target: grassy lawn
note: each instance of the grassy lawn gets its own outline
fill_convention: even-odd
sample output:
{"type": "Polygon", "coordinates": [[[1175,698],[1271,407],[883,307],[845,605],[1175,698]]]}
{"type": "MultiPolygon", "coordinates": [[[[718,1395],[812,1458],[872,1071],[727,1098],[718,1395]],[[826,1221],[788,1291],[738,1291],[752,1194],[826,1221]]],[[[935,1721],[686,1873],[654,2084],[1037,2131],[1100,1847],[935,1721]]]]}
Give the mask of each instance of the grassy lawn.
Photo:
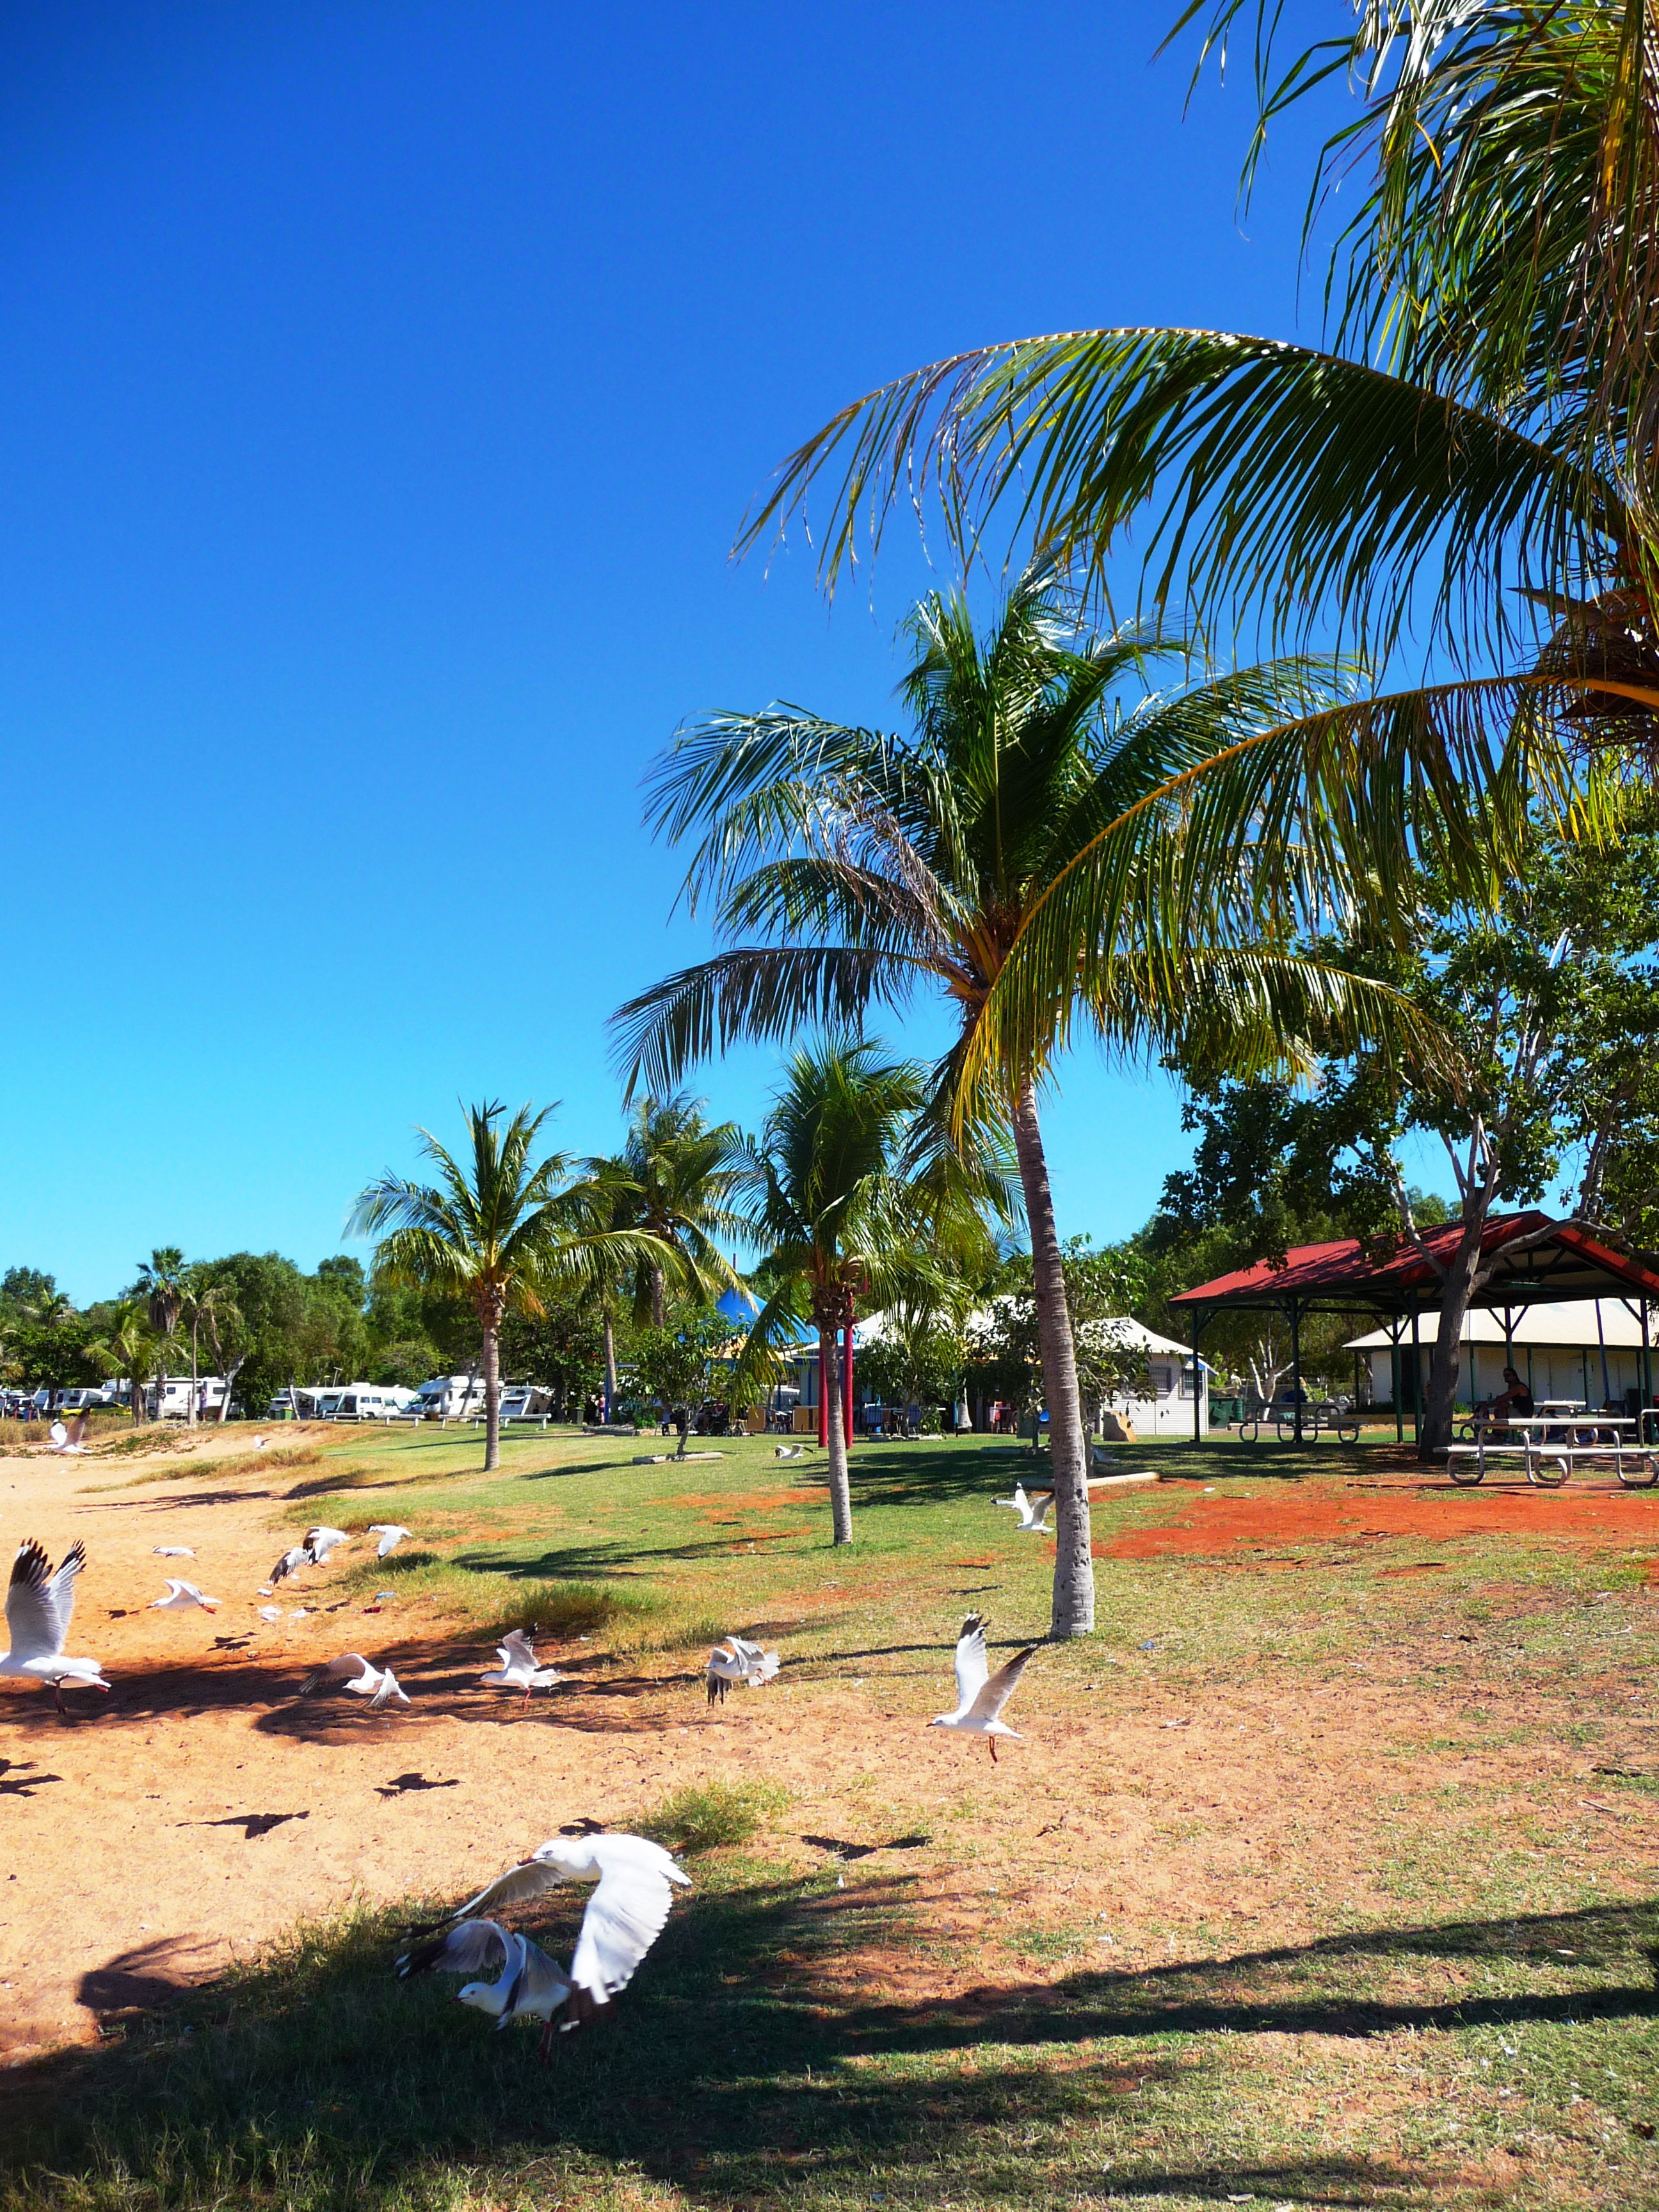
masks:
{"type": "MultiPolygon", "coordinates": [[[[477,1437],[364,1431],[291,1471],[291,1521],[405,1522],[417,1540],[342,1576],[341,1587],[386,1588],[411,1650],[511,1621],[536,1626],[578,1680],[526,1723],[680,1740],[699,1715],[698,1645],[725,1630],[763,1626],[787,1662],[776,1688],[736,1699],[719,1742],[763,1747],[746,1769],[641,1798],[633,1819],[690,1842],[696,1887],[606,2027],[565,2039],[545,2069],[530,2033],[496,2038],[443,1986],[394,1984],[395,1917],[349,1910],[94,2050],[56,2053],[0,2076],[10,2158],[0,2208],[122,2208],[802,2207],[1349,2206],[1659,2207],[1654,1917],[1659,1725],[1647,1566],[1659,1553],[1659,1501],[1614,1499],[1607,1531],[1482,1529],[1459,1500],[1442,1532],[1392,1534],[1368,1525],[1376,1481],[1417,1502],[1390,1437],[1354,1449],[1152,1445],[1129,1456],[1186,1480],[1114,1494],[1096,1513],[1100,1632],[1040,1655],[1008,1717],[1028,1735],[1000,1764],[921,1725],[947,1703],[950,1644],[963,1612],[983,1607],[1001,1647],[1043,1630],[1051,1549],[987,1504],[1021,1468],[975,1440],[855,1452],[856,1546],[835,1554],[813,1459],[780,1464],[759,1439],[685,1468],[631,1465],[636,1446],[560,1435],[513,1439],[487,1481],[477,1437]],[[1250,1504],[1282,1532],[1201,1548],[1204,1520],[1250,1504]]],[[[583,1902],[576,1893],[526,1925],[564,1949],[583,1902]]],[[[477,1756],[513,1757],[510,1731],[477,1756]]]]}

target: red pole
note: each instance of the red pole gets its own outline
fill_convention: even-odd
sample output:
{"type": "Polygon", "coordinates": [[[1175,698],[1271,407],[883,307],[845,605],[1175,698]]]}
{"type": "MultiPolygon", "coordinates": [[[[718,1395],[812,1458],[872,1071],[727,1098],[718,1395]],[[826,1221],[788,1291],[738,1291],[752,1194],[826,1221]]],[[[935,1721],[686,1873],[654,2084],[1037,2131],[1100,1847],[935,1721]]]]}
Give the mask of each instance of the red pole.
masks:
{"type": "Polygon", "coordinates": [[[849,1313],[845,1335],[843,1400],[845,1438],[849,1448],[853,1441],[854,1432],[853,1396],[854,1361],[854,1332],[851,1316],[849,1313]]]}
{"type": "Polygon", "coordinates": [[[828,1365],[824,1335],[820,1333],[818,1363],[817,1442],[820,1449],[827,1449],[828,1433],[828,1406],[827,1388],[828,1365]]]}

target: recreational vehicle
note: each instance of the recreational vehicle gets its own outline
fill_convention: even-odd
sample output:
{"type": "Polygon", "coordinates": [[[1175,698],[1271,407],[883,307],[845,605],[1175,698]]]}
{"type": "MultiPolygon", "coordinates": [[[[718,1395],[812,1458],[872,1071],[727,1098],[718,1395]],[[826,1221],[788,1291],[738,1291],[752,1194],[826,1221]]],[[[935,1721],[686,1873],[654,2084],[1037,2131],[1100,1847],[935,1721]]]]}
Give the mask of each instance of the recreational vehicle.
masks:
{"type": "Polygon", "coordinates": [[[465,1418],[484,1411],[485,1387],[483,1376],[462,1374],[429,1379],[420,1386],[417,1395],[418,1407],[424,1419],[465,1418]]]}
{"type": "Polygon", "coordinates": [[[205,1375],[196,1377],[167,1376],[162,1378],[160,1389],[152,1382],[146,1395],[147,1408],[151,1419],[189,1419],[194,1391],[198,1419],[217,1419],[225,1399],[228,1386],[222,1377],[205,1375]]]}

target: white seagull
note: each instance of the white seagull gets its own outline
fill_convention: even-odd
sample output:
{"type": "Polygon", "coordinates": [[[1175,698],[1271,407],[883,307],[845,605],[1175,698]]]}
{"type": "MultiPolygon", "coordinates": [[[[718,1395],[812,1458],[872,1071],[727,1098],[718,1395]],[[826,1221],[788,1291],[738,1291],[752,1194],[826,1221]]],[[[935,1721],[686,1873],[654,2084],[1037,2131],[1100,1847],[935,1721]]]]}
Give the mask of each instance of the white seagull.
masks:
{"type": "Polygon", "coordinates": [[[87,1424],[87,1417],[83,1414],[68,1427],[61,1419],[53,1420],[49,1430],[50,1449],[55,1453],[67,1455],[85,1455],[88,1449],[82,1441],[87,1424]]]}
{"type": "Polygon", "coordinates": [[[1037,1646],[1030,1646],[1016,1653],[994,1675],[988,1674],[983,1619],[977,1613],[966,1618],[954,1653],[958,1704],[955,1712],[935,1717],[928,1725],[976,1734],[988,1738],[992,1760],[997,1760],[996,1737],[1019,1737],[1000,1717],[1037,1646]]]}
{"type": "Polygon", "coordinates": [[[1047,1516],[1053,1501],[1053,1492],[1039,1492],[1035,1499],[1029,1498],[1022,1483],[1017,1482],[1014,1496],[1011,1498],[998,1498],[994,1501],[997,1506],[1011,1508],[1018,1514],[1020,1529],[1037,1533],[1048,1533],[1047,1516]]]}
{"type": "Polygon", "coordinates": [[[167,1558],[194,1558],[196,1554],[194,1548],[180,1546],[155,1546],[153,1549],[153,1555],[167,1558]]]}
{"type": "Polygon", "coordinates": [[[395,1550],[402,1540],[411,1536],[413,1532],[406,1528],[395,1524],[369,1524],[368,1533],[380,1539],[377,1550],[377,1557],[383,1559],[395,1550]]]}
{"type": "Polygon", "coordinates": [[[500,1969],[496,1980],[471,1978],[458,1991],[458,2001],[493,2015],[498,2033],[521,2018],[538,2018],[546,2023],[569,1996],[572,1984],[560,1964],[536,1943],[489,1919],[466,1919],[397,1960],[396,1974],[400,1981],[429,1971],[477,1976],[500,1969]]]}
{"type": "Polygon", "coordinates": [[[351,1540],[348,1533],[324,1525],[309,1529],[302,1540],[302,1547],[314,1564],[324,1564],[333,1550],[349,1543],[351,1540]]]}
{"type": "Polygon", "coordinates": [[[554,1668],[538,1665],[532,1643],[522,1630],[510,1631],[496,1650],[501,1664],[500,1669],[485,1672],[480,1678],[484,1686],[524,1689],[524,1704],[528,1705],[532,1687],[550,1686],[572,1679],[554,1668]]]}
{"type": "Polygon", "coordinates": [[[168,1595],[154,1601],[148,1609],[186,1610],[196,1607],[210,1611],[216,1610],[222,1601],[204,1595],[192,1583],[169,1577],[165,1578],[168,1595]]]}
{"type": "Polygon", "coordinates": [[[343,1654],[313,1671],[305,1680],[297,1694],[304,1698],[327,1683],[337,1683],[349,1692],[367,1698],[369,1711],[380,1711],[392,1704],[409,1706],[412,1701],[400,1686],[390,1665],[378,1669],[358,1653],[343,1654]]]}
{"type": "Polygon", "coordinates": [[[758,1686],[774,1679],[781,1663],[777,1651],[766,1651],[757,1643],[735,1636],[726,1638],[711,1651],[705,1671],[708,1704],[723,1703],[732,1684],[739,1681],[750,1687],[758,1686]]]}
{"type": "MultiPolygon", "coordinates": [[[[455,1911],[451,1924],[538,1896],[567,1881],[598,1881],[586,1909],[568,1973],[568,2014],[557,2027],[565,2033],[596,2015],[628,1983],[659,1936],[671,1911],[673,1886],[690,1887],[690,1878],[669,1853],[653,1842],[633,1835],[601,1833],[575,1838],[556,1837],[542,1844],[527,1861],[512,1868],[455,1911]]],[[[550,2021],[540,2045],[544,2057],[550,2050],[554,2024],[550,2021]]]]}
{"type": "Polygon", "coordinates": [[[263,1435],[256,1435],[252,1439],[252,1447],[257,1449],[262,1449],[265,1448],[268,1439],[263,1435]]]}
{"type": "Polygon", "coordinates": [[[67,1656],[64,1648],[72,1617],[75,1581],[87,1563],[83,1546],[77,1540],[55,1573],[43,1548],[32,1539],[21,1545],[14,1559],[5,1607],[10,1647],[0,1663],[0,1674],[25,1675],[52,1685],[58,1711],[64,1711],[60,1690],[64,1684],[108,1690],[111,1686],[103,1677],[101,1662],[67,1656]]]}

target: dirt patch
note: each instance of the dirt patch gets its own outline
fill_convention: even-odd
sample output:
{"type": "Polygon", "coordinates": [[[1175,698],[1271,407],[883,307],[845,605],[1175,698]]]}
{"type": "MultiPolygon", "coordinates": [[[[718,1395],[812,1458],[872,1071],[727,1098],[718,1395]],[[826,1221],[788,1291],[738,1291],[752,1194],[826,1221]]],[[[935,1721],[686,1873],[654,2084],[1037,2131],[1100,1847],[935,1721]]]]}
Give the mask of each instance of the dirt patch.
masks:
{"type": "Polygon", "coordinates": [[[1439,1542],[1501,1534],[1575,1538],[1589,1545],[1650,1542],[1659,1537],[1659,1495],[1587,1484],[1557,1492],[1512,1487],[1466,1490],[1417,1486],[1410,1494],[1322,1483],[1262,1497],[1221,1496],[1188,1500],[1180,1520],[1126,1532],[1091,1545],[1095,1557],[1118,1559],[1218,1555],[1249,1547],[1323,1544],[1360,1547],[1382,1540],[1417,1538],[1439,1542]]]}
{"type": "Polygon", "coordinates": [[[678,1512],[690,1509],[706,1520],[715,1515],[736,1516],[749,1512],[823,1503],[825,1492],[822,1487],[814,1489],[795,1488],[720,1493],[693,1493],[655,1501],[660,1505],[678,1512]]]}

